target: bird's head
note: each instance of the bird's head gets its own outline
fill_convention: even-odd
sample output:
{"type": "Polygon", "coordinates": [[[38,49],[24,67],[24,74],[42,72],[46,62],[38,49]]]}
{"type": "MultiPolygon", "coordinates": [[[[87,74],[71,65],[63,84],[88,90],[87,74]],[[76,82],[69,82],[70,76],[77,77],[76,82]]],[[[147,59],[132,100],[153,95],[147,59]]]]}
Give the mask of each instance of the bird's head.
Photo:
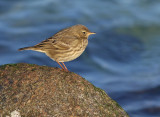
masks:
{"type": "Polygon", "coordinates": [[[79,24],[77,25],[75,25],[71,27],[73,29],[74,33],[75,34],[80,37],[84,39],[84,38],[88,39],[88,36],[93,34],[97,34],[93,32],[90,32],[88,28],[86,26],[79,24]]]}

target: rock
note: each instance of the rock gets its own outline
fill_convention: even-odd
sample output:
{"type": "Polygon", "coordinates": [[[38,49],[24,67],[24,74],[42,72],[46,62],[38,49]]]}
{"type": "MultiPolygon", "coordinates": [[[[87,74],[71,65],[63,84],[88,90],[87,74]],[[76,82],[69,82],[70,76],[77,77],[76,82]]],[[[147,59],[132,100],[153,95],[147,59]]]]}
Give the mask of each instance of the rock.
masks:
{"type": "Polygon", "coordinates": [[[72,72],[65,72],[58,68],[54,68],[45,66],[41,66],[30,64],[21,63],[17,64],[11,64],[0,66],[0,116],[10,116],[12,112],[18,112],[19,116],[32,117],[52,117],[50,116],[59,117],[78,117],[76,116],[83,117],[128,117],[127,113],[113,100],[102,90],[96,87],[80,76],[72,72]]]}

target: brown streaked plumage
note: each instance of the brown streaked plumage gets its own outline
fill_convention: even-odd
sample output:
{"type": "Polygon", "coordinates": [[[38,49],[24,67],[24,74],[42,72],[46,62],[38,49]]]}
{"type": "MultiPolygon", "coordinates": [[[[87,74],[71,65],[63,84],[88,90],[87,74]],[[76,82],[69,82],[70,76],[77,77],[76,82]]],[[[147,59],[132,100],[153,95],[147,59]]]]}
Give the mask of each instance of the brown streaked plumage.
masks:
{"type": "Polygon", "coordinates": [[[68,71],[68,70],[64,63],[62,62],[67,62],[75,59],[81,55],[85,49],[88,44],[88,36],[95,33],[90,32],[87,27],[83,26],[85,25],[78,24],[68,28],[66,28],[60,31],[51,37],[34,46],[21,48],[20,47],[19,51],[24,50],[32,50],[44,53],[48,56],[53,60],[57,62],[62,68],[63,70],[68,71]],[[60,63],[61,61],[62,65],[60,63]]]}

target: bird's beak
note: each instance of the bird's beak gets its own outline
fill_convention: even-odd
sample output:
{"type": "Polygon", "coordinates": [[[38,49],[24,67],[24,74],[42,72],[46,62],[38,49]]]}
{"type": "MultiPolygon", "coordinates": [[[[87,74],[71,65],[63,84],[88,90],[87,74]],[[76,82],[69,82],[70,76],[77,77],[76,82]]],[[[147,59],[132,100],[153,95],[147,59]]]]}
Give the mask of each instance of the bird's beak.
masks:
{"type": "Polygon", "coordinates": [[[89,32],[89,35],[96,34],[95,32],[89,32]]]}

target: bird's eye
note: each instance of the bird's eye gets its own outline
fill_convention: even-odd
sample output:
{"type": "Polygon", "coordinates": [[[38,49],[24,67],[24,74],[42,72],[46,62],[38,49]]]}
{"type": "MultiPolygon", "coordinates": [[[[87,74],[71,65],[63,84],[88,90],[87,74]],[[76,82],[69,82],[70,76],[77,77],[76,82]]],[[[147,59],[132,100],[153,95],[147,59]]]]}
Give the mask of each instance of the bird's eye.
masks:
{"type": "Polygon", "coordinates": [[[83,34],[86,34],[85,30],[84,32],[83,30],[83,34]]]}

